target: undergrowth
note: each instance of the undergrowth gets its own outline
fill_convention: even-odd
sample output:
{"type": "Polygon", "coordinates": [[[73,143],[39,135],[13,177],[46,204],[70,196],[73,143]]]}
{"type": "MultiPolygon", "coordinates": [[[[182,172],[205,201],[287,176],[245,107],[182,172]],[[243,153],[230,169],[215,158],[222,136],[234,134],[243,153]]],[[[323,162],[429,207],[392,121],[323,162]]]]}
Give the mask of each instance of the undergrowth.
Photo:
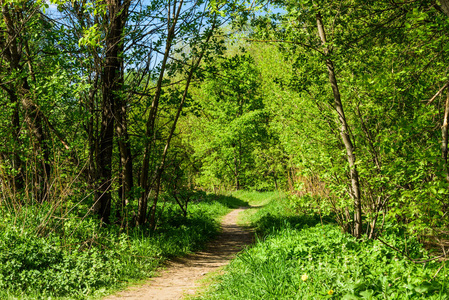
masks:
{"type": "Polygon", "coordinates": [[[180,256],[199,249],[219,231],[219,217],[227,213],[230,209],[247,204],[233,197],[200,194],[189,206],[188,215],[184,217],[177,204],[169,198],[158,207],[159,225],[151,234],[148,229],[135,227],[124,231],[117,225],[101,226],[97,218],[93,216],[85,216],[80,212],[58,217],[49,205],[38,205],[22,207],[20,211],[12,211],[0,206],[0,299],[56,299],[63,298],[76,299],[95,298],[133,282],[151,276],[156,268],[166,259],[175,256],[180,256]]]}
{"type": "MultiPolygon", "coordinates": [[[[248,217],[257,231],[259,238],[255,245],[238,256],[228,267],[226,273],[218,277],[217,282],[201,299],[363,299],[449,299],[449,282],[446,267],[436,260],[420,264],[414,263],[395,251],[376,240],[364,240],[358,241],[350,235],[342,233],[339,227],[328,220],[322,220],[318,217],[304,215],[298,216],[290,207],[288,200],[275,199],[248,217]]],[[[400,231],[392,227],[382,236],[386,242],[417,260],[424,260],[428,258],[426,252],[416,239],[411,238],[405,239],[400,231]]]]}

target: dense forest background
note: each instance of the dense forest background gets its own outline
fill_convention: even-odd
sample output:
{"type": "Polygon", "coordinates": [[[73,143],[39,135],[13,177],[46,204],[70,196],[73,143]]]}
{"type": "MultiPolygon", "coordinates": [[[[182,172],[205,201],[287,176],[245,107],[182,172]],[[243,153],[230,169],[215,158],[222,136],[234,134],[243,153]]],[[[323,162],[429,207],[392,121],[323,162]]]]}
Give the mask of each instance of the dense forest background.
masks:
{"type": "Polygon", "coordinates": [[[89,1],[0,0],[0,206],[4,216],[0,224],[3,229],[21,224],[39,235],[67,235],[89,220],[91,226],[116,228],[119,233],[140,229],[149,234],[169,221],[159,213],[170,198],[186,217],[189,203],[208,197],[206,193],[234,190],[283,191],[296,211],[334,217],[343,231],[357,238],[381,239],[385,228],[397,227],[446,255],[449,228],[449,194],[448,145],[449,97],[448,59],[449,55],[449,0],[389,1],[220,1],[139,1],[123,0],[89,1]],[[27,223],[32,214],[40,216],[38,220],[27,223]]]}

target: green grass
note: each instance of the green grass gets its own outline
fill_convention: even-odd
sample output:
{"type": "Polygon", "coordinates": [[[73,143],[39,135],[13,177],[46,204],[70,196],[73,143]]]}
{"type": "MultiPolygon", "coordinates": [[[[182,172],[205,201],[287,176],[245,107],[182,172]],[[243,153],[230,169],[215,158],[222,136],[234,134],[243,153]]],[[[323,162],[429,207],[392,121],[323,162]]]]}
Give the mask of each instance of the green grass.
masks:
{"type": "Polygon", "coordinates": [[[275,191],[269,192],[245,191],[235,191],[230,194],[232,197],[248,203],[251,208],[246,210],[239,216],[238,225],[245,226],[252,223],[257,217],[259,209],[267,205],[272,205],[280,201],[284,195],[282,192],[275,191]]]}
{"type": "Polygon", "coordinates": [[[118,226],[100,227],[96,217],[73,214],[65,218],[61,219],[51,212],[51,207],[43,205],[24,207],[20,213],[14,213],[0,207],[0,299],[76,299],[97,298],[132,283],[152,276],[158,266],[170,257],[181,256],[202,248],[206,242],[214,237],[219,232],[219,219],[233,208],[247,205],[247,203],[232,196],[205,195],[201,192],[189,206],[187,218],[183,216],[178,206],[169,198],[158,207],[159,225],[154,233],[150,234],[149,229],[133,228],[123,231],[118,226]]]}
{"type": "MultiPolygon", "coordinates": [[[[286,199],[273,198],[272,201],[248,217],[259,233],[259,239],[253,247],[242,253],[229,265],[225,274],[218,277],[215,283],[206,294],[202,295],[200,299],[356,299],[449,299],[449,273],[444,266],[438,271],[442,264],[434,261],[423,264],[414,264],[395,251],[385,246],[378,241],[358,241],[348,234],[343,234],[337,225],[327,221],[322,224],[318,216],[297,216],[286,199]]],[[[408,251],[409,255],[417,259],[425,259],[427,254],[416,240],[411,238],[405,241],[399,232],[390,231],[384,235],[384,239],[397,248],[408,251]]]]}
{"type": "Polygon", "coordinates": [[[239,190],[240,191],[236,191],[229,193],[232,197],[248,203],[249,205],[254,206],[263,206],[277,199],[279,199],[283,197],[283,193],[278,191],[266,192],[249,191],[239,190]]]}

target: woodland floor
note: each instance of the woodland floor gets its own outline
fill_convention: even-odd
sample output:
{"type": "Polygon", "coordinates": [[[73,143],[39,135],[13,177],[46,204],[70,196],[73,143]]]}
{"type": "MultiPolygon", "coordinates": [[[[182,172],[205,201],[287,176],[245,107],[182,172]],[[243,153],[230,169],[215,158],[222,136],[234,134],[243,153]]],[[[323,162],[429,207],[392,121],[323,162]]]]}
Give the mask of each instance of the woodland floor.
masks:
{"type": "Polygon", "coordinates": [[[160,272],[159,276],[153,278],[143,285],[135,287],[131,287],[126,290],[104,298],[104,300],[127,299],[131,300],[144,299],[164,300],[173,299],[181,299],[188,295],[193,295],[201,285],[200,280],[207,274],[229,263],[232,258],[246,246],[252,243],[254,238],[253,232],[248,229],[237,225],[238,214],[246,208],[240,208],[232,211],[223,218],[221,223],[222,231],[217,238],[209,243],[204,251],[171,260],[167,264],[165,269],[160,272]]]}

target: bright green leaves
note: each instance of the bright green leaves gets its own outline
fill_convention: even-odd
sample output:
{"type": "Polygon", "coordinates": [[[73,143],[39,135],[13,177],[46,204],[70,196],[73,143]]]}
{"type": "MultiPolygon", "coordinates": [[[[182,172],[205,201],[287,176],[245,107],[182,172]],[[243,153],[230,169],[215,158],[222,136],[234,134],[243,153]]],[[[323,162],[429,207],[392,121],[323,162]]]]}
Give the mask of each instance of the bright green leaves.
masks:
{"type": "MultiPolygon", "coordinates": [[[[345,1],[337,3],[330,1],[315,2],[315,6],[309,1],[286,1],[277,3],[287,11],[283,16],[273,16],[271,24],[265,17],[260,19],[255,36],[276,40],[283,55],[282,62],[292,65],[292,69],[275,79],[274,89],[284,89],[276,95],[291,93],[290,100],[285,98],[277,102],[277,122],[283,122],[289,126],[276,125],[284,142],[284,147],[291,155],[301,171],[307,170],[320,183],[324,181],[326,187],[320,190],[327,193],[328,200],[338,214],[341,209],[352,209],[345,200],[335,206],[334,194],[348,199],[348,169],[344,164],[345,152],[341,150],[335,115],[331,107],[331,98],[321,47],[317,42],[316,22],[315,15],[317,9],[321,13],[327,34],[327,46],[334,50],[330,58],[334,63],[346,115],[350,125],[350,133],[356,147],[357,165],[361,178],[364,213],[368,220],[374,219],[379,209],[388,209],[381,202],[395,207],[392,215],[422,220],[420,228],[425,224],[433,224],[433,217],[443,208],[440,203],[447,185],[442,174],[442,162],[440,158],[440,132],[443,98],[437,107],[425,107],[422,99],[430,99],[444,82],[445,74],[445,52],[447,26],[446,17],[432,7],[419,7],[414,3],[407,3],[395,8],[386,3],[373,3],[345,1]]],[[[314,187],[310,187],[297,193],[309,197],[311,208],[314,201],[320,209],[325,207],[314,187]]],[[[301,177],[303,185],[311,178],[301,177]]]]}
{"type": "Polygon", "coordinates": [[[201,117],[195,119],[195,130],[192,134],[196,141],[192,145],[197,154],[203,161],[203,173],[205,181],[216,182],[216,178],[227,184],[246,186],[251,185],[255,178],[253,164],[254,160],[253,151],[260,148],[267,136],[266,127],[266,116],[259,83],[260,75],[251,57],[246,54],[238,54],[233,56],[220,59],[208,68],[212,72],[207,74],[199,89],[195,91],[193,100],[201,107],[201,117]]]}
{"type": "Polygon", "coordinates": [[[78,45],[80,46],[101,47],[101,42],[100,44],[101,38],[101,32],[100,32],[98,24],[94,24],[92,27],[86,28],[83,29],[83,37],[78,41],[78,45]]]}

